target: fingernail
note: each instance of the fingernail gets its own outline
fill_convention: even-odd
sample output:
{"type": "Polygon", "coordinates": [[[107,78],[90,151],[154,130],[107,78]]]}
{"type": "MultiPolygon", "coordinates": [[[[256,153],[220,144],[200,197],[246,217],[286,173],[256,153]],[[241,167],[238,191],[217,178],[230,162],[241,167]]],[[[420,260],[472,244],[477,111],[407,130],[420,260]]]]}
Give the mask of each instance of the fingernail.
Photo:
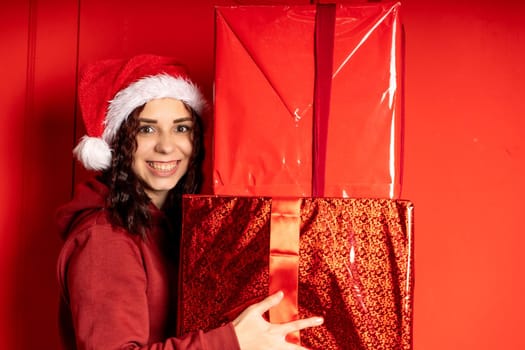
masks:
{"type": "Polygon", "coordinates": [[[318,324],[322,324],[324,321],[325,320],[321,317],[316,317],[314,320],[315,323],[318,324]]]}

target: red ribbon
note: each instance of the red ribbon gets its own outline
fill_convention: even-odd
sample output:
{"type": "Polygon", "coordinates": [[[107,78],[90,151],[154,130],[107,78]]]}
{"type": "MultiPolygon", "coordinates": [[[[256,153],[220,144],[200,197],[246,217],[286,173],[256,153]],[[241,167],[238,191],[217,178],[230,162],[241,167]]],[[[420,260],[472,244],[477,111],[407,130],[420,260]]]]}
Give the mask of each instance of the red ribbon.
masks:
{"type": "Polygon", "coordinates": [[[313,128],[312,193],[313,197],[323,197],[325,188],[325,180],[327,145],[328,123],[330,111],[330,105],[333,65],[335,24],[336,10],[335,4],[317,4],[315,28],[315,74],[314,91],[313,128]]]}
{"type": "MultiPolygon", "coordinates": [[[[271,323],[283,323],[299,319],[298,304],[298,279],[299,257],[300,217],[301,199],[273,199],[272,202],[271,212],[269,276],[269,291],[271,295],[279,290],[284,292],[284,298],[279,304],[269,310],[269,318],[271,323]]],[[[286,340],[292,343],[300,344],[300,340],[299,331],[287,335],[286,340]]]]}
{"type": "MultiPolygon", "coordinates": [[[[281,303],[269,310],[269,318],[272,323],[283,323],[299,319],[298,302],[299,247],[300,231],[300,217],[301,199],[273,199],[271,213],[269,284],[270,295],[280,290],[284,292],[284,297],[281,303]]],[[[322,197],[324,192],[328,121],[330,110],[330,103],[333,62],[333,55],[336,8],[334,4],[317,4],[316,9],[315,44],[316,74],[314,88],[313,162],[313,170],[312,193],[314,197],[322,197]]],[[[287,335],[286,340],[292,343],[300,344],[300,338],[299,331],[287,335]]]]}
{"type": "MultiPolygon", "coordinates": [[[[299,319],[298,302],[299,247],[300,231],[300,217],[301,199],[273,199],[271,213],[269,284],[270,295],[280,290],[284,292],[284,297],[281,303],[269,310],[269,318],[272,323],[283,323],[299,319]]],[[[315,47],[316,73],[314,87],[314,115],[313,138],[313,170],[312,193],[314,197],[322,197],[324,192],[328,123],[330,108],[331,85],[332,79],[334,38],[336,9],[334,4],[318,4],[316,8],[315,47]]],[[[286,340],[292,343],[300,344],[300,338],[299,331],[287,335],[286,340]]]]}

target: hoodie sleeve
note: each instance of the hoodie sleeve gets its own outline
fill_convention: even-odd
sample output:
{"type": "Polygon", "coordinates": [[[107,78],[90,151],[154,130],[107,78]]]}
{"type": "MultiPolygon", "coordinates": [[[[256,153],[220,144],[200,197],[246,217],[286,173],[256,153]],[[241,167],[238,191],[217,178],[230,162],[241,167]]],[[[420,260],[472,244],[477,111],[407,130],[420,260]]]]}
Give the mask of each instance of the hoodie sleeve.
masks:
{"type": "Polygon", "coordinates": [[[113,233],[110,225],[96,225],[89,228],[85,234],[71,238],[66,242],[59,258],[58,267],[59,279],[71,313],[71,317],[77,349],[144,349],[169,350],[173,349],[238,350],[239,346],[231,323],[206,333],[201,331],[189,334],[181,338],[169,338],[153,344],[149,344],[150,328],[149,308],[147,297],[147,277],[139,247],[129,235],[113,233]]]}

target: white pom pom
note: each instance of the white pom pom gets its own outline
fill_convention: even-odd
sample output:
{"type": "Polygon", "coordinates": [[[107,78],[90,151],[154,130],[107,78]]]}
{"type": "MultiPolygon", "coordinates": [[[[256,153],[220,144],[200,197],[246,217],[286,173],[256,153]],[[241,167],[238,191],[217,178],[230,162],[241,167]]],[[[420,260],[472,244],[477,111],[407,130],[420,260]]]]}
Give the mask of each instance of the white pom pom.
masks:
{"type": "Polygon", "coordinates": [[[98,171],[108,169],[111,164],[112,155],[108,144],[100,138],[83,136],[78,144],[73,151],[79,161],[83,164],[86,169],[98,171]]]}

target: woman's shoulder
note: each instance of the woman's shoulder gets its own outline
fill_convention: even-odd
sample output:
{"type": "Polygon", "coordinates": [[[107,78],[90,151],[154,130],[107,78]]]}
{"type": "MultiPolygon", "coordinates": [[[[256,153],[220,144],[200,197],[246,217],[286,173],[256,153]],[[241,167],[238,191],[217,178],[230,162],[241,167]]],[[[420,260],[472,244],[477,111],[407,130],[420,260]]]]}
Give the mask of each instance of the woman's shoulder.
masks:
{"type": "Polygon", "coordinates": [[[133,235],[123,228],[113,225],[109,219],[108,212],[103,209],[98,209],[86,214],[83,217],[79,218],[71,229],[63,245],[61,252],[61,258],[66,259],[75,254],[79,254],[84,251],[94,252],[97,254],[129,254],[130,252],[139,253],[140,249],[140,237],[137,235],[133,235]]]}
{"type": "Polygon", "coordinates": [[[143,255],[143,249],[138,239],[122,228],[115,227],[110,223],[107,214],[104,210],[97,210],[82,218],[72,229],[62,247],[57,260],[57,279],[63,294],[66,299],[72,284],[82,289],[86,285],[90,285],[99,279],[116,280],[124,278],[123,276],[134,276],[141,280],[145,278],[143,255]]]}

